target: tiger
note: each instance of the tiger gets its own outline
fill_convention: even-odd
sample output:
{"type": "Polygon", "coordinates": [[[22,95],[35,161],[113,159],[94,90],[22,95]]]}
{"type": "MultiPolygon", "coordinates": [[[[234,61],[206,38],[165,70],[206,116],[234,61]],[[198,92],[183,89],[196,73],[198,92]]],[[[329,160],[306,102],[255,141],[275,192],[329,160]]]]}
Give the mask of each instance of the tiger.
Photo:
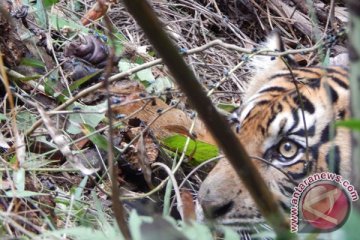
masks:
{"type": "MultiPolygon", "coordinates": [[[[245,90],[243,102],[235,114],[236,130],[237,137],[245,148],[252,160],[283,212],[288,214],[291,207],[290,199],[294,191],[294,187],[306,177],[317,172],[334,172],[349,180],[351,171],[351,132],[345,128],[333,128],[335,121],[350,118],[350,97],[348,67],[333,66],[325,67],[316,66],[312,67],[289,67],[289,61],[285,61],[280,57],[260,56],[253,60],[254,73],[245,90]],[[261,161],[252,157],[262,158],[261,161]]],[[[269,227],[248,191],[227,160],[223,158],[215,165],[201,185],[197,197],[203,213],[209,218],[213,219],[221,225],[230,226],[238,232],[248,236],[252,233],[268,230],[269,227]]],[[[276,51],[283,51],[284,46],[279,35],[275,33],[269,36],[265,44],[266,48],[276,51]]]]}

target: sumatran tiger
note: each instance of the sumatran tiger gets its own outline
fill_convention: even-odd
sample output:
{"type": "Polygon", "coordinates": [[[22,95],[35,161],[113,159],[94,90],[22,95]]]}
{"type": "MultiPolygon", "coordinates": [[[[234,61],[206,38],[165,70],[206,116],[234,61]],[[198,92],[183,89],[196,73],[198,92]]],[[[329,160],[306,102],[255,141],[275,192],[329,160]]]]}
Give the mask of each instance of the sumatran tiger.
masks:
{"type": "MultiPolygon", "coordinates": [[[[341,175],[349,180],[351,167],[351,135],[348,129],[342,128],[333,128],[335,121],[345,119],[350,116],[349,103],[349,87],[348,72],[346,68],[338,67],[295,67],[289,68],[280,57],[260,56],[253,61],[254,73],[248,84],[244,94],[243,103],[237,112],[235,119],[237,123],[236,135],[247,151],[250,157],[262,158],[262,161],[252,158],[255,165],[284,212],[288,214],[291,206],[290,200],[296,185],[306,177],[317,172],[329,171],[341,175]]],[[[204,212],[219,223],[233,228],[249,237],[249,233],[260,232],[269,228],[248,191],[226,159],[221,159],[203,182],[198,193],[198,200],[204,212]]],[[[283,47],[278,34],[272,34],[266,44],[267,48],[281,51],[283,47]]]]}

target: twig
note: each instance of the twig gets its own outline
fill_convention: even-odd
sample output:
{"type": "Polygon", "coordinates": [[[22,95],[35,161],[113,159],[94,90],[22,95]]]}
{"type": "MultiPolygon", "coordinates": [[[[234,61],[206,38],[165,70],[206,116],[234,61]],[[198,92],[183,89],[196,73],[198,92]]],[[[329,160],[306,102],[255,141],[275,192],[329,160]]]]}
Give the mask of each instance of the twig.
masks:
{"type": "MultiPolygon", "coordinates": [[[[108,166],[110,169],[111,187],[112,193],[111,197],[112,201],[112,208],[114,212],[115,218],[120,229],[125,239],[131,239],[130,231],[126,222],[125,217],[125,209],[119,197],[120,194],[117,177],[118,176],[117,167],[114,163],[114,155],[113,148],[114,144],[113,137],[113,123],[111,102],[110,85],[109,77],[111,73],[113,66],[113,60],[115,56],[115,48],[113,34],[113,29],[110,20],[106,14],[104,18],[107,29],[108,35],[111,40],[112,46],[111,46],[107,64],[106,65],[104,80],[104,83],[107,95],[108,119],[109,130],[108,159],[108,166]]],[[[97,4],[105,4],[101,1],[98,1],[97,4]]]]}
{"type": "Polygon", "coordinates": [[[257,169],[252,162],[244,149],[224,118],[219,114],[209,98],[207,98],[201,86],[195,76],[187,66],[170,39],[164,31],[161,24],[147,1],[141,0],[123,0],[129,11],[134,17],[145,33],[154,47],[163,58],[164,62],[167,66],[180,87],[186,95],[193,106],[209,130],[215,138],[244,184],[246,186],[262,214],[274,229],[279,239],[286,239],[295,238],[295,236],[289,232],[289,224],[280,211],[279,207],[257,169]]]}
{"type": "MultiPolygon", "coordinates": [[[[221,155],[207,160],[203,162],[197,166],[188,174],[186,176],[182,181],[179,186],[179,189],[181,189],[181,188],[192,175],[201,168],[207,164],[220,159],[224,157],[225,156],[221,155]]],[[[173,199],[172,203],[171,201],[170,210],[171,210],[174,204],[175,199],[173,199]]]]}
{"type": "Polygon", "coordinates": [[[175,194],[177,201],[177,207],[178,211],[180,214],[182,220],[184,220],[183,205],[183,204],[180,193],[179,188],[179,187],[175,178],[174,175],[169,167],[164,164],[159,162],[156,162],[151,165],[153,166],[158,166],[164,169],[168,175],[172,182],[175,194]]]}
{"type": "Polygon", "coordinates": [[[14,145],[16,154],[16,162],[14,166],[19,167],[24,160],[25,156],[25,147],[23,139],[20,135],[18,130],[17,125],[16,119],[17,111],[15,107],[14,99],[12,93],[10,89],[10,85],[3,60],[3,55],[1,51],[0,52],[0,72],[1,78],[0,80],[2,81],[6,91],[7,97],[10,107],[11,113],[10,111],[11,117],[11,125],[15,141],[14,145]]]}
{"type": "MultiPolygon", "coordinates": [[[[139,194],[135,197],[123,197],[120,199],[127,200],[131,200],[138,199],[142,198],[147,197],[160,190],[161,189],[162,189],[169,179],[169,177],[165,178],[160,184],[150,191],[146,193],[142,194],[139,194]]],[[[186,154],[190,141],[190,137],[187,137],[186,142],[185,142],[181,157],[180,158],[175,167],[173,168],[172,173],[175,174],[178,170],[183,162],[183,161],[185,158],[186,154]]],[[[190,135],[191,134],[195,125],[195,121],[193,120],[192,124],[189,130],[190,135]]]]}
{"type": "MultiPolygon", "coordinates": [[[[248,49],[239,47],[235,45],[226,43],[218,39],[210,42],[200,47],[194,48],[183,53],[186,55],[202,52],[212,47],[216,46],[220,46],[226,49],[240,52],[248,54],[252,54],[253,50],[248,49]]],[[[112,76],[108,78],[109,83],[125,78],[137,72],[154,66],[162,63],[164,61],[160,58],[143,64],[120,73],[112,76]]],[[[104,87],[104,82],[100,82],[80,92],[57,107],[51,111],[58,111],[63,109],[69,106],[76,101],[81,98],[103,87],[104,87]]],[[[282,56],[290,54],[302,53],[315,51],[321,46],[320,42],[309,48],[301,49],[289,50],[282,52],[276,52],[268,50],[268,51],[265,50],[258,54],[260,55],[277,56],[282,56]]],[[[40,119],[34,123],[29,130],[26,131],[25,135],[28,136],[32,133],[42,124],[42,120],[40,119]]]]}

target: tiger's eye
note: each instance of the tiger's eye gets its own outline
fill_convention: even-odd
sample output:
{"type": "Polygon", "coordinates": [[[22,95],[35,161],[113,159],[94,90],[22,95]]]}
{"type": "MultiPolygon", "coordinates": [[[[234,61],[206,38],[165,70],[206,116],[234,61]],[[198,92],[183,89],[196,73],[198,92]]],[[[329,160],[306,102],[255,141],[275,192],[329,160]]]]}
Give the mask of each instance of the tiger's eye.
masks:
{"type": "Polygon", "coordinates": [[[286,141],[282,141],[279,146],[279,152],[283,157],[288,158],[294,158],[298,151],[298,146],[293,141],[287,140],[286,141]]]}

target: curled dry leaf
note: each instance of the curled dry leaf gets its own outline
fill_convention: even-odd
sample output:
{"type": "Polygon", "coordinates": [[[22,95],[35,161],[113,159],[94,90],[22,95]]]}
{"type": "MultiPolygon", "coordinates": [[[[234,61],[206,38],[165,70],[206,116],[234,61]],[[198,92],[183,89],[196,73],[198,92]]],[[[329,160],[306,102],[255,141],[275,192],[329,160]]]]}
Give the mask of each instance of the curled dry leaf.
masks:
{"type": "Polygon", "coordinates": [[[78,39],[70,42],[71,43],[67,44],[64,50],[64,57],[76,57],[80,58],[85,61],[90,63],[95,66],[101,68],[105,66],[109,53],[107,45],[99,39],[99,37],[91,35],[84,36],[80,34],[78,39]]]}
{"type": "MultiPolygon", "coordinates": [[[[162,109],[164,110],[170,107],[162,99],[156,98],[152,103],[148,103],[148,100],[141,100],[146,94],[144,87],[137,82],[131,81],[121,81],[116,86],[111,89],[111,93],[115,96],[120,96],[121,101],[118,105],[114,105],[113,108],[114,115],[120,114],[127,115],[135,114],[132,116],[138,118],[145,123],[149,123],[159,114],[157,110],[162,109]],[[135,111],[142,109],[142,110],[136,113],[135,111]]],[[[157,139],[162,139],[177,134],[188,135],[192,122],[191,118],[185,112],[175,108],[174,108],[162,114],[151,126],[151,129],[157,139]]],[[[196,139],[212,144],[216,143],[201,121],[196,119],[193,134],[198,137],[196,139]]]]}
{"type": "Polygon", "coordinates": [[[95,3],[88,12],[85,13],[81,20],[81,23],[85,26],[94,21],[104,16],[107,11],[109,7],[109,2],[105,0],[97,0],[95,3]]]}

